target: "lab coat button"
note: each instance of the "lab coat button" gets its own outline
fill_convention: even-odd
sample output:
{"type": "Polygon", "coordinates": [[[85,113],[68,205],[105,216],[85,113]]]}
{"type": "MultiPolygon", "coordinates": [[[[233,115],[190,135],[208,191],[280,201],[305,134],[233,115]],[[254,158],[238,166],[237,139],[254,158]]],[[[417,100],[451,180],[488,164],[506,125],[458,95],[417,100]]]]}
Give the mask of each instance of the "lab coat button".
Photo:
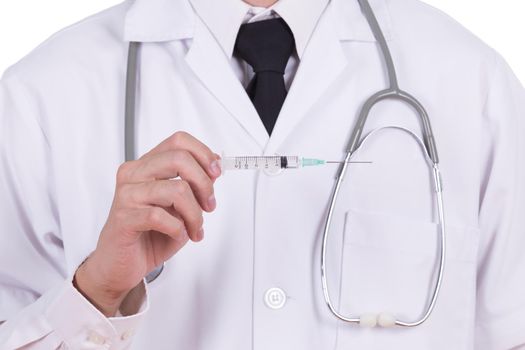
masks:
{"type": "Polygon", "coordinates": [[[285,305],[286,301],[286,295],[284,291],[282,289],[278,288],[271,288],[266,291],[264,299],[265,301],[266,306],[270,308],[275,310],[280,309],[285,305]]]}

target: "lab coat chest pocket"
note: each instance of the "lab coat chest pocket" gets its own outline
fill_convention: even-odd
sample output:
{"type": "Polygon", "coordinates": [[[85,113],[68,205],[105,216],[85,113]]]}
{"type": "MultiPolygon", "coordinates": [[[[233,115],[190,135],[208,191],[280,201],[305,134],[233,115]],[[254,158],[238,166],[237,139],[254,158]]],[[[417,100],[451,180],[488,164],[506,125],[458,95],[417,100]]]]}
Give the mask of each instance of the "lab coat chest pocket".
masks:
{"type": "MultiPolygon", "coordinates": [[[[385,213],[353,210],[347,210],[345,216],[340,293],[340,310],[344,316],[357,316],[367,313],[376,313],[387,312],[392,313],[404,321],[415,321],[425,312],[437,278],[439,255],[439,225],[434,223],[385,213]]],[[[413,329],[374,329],[367,333],[346,324],[341,324],[339,331],[340,345],[352,345],[369,346],[373,344],[378,348],[386,348],[393,341],[404,348],[416,348],[435,349],[452,348],[459,349],[468,348],[468,330],[471,326],[474,312],[475,288],[475,265],[479,230],[465,226],[445,225],[447,235],[445,273],[442,287],[435,310],[426,323],[413,329]],[[374,334],[373,343],[369,343],[369,334],[374,334]],[[454,319],[455,327],[450,327],[450,319],[454,319]],[[441,336],[445,330],[447,337],[441,336]]]]}

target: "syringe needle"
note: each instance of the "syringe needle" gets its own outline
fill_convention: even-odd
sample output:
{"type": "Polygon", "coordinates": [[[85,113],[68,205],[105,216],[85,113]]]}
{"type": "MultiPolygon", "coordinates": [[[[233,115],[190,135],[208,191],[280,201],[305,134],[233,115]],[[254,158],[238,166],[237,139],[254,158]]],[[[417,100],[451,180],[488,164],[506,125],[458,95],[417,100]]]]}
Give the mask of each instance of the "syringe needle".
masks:
{"type": "MultiPolygon", "coordinates": [[[[366,164],[371,164],[374,162],[370,161],[348,161],[350,162],[346,162],[349,163],[366,164]]],[[[346,163],[343,161],[325,161],[325,163],[346,163]]]]}

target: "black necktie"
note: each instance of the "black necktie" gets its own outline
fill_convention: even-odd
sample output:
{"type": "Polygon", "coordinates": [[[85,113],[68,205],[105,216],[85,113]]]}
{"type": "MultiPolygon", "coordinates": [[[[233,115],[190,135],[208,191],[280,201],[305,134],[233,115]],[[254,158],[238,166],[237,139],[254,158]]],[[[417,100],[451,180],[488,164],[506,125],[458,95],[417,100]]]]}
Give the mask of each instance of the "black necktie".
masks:
{"type": "Polygon", "coordinates": [[[270,136],[287,94],[284,79],[285,68],[295,46],[293,34],[285,21],[281,18],[266,20],[244,24],[240,27],[235,46],[234,53],[249,64],[255,73],[246,90],[270,136]]]}

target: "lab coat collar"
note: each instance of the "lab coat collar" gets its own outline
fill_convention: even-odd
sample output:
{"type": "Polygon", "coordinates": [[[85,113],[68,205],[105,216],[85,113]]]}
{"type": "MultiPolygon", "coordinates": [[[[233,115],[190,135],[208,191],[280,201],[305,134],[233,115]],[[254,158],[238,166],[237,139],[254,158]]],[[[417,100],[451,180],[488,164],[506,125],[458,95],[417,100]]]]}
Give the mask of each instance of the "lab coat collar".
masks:
{"type": "MultiPolygon", "coordinates": [[[[362,16],[357,0],[332,0],[314,26],[298,70],[270,138],[253,105],[239,80],[231,71],[230,60],[219,41],[204,21],[195,19],[196,14],[189,1],[202,6],[207,3],[210,7],[205,11],[218,11],[231,20],[237,17],[239,27],[249,7],[233,6],[235,0],[222,0],[235,10],[229,11],[223,6],[217,7],[218,0],[137,0],[130,9],[126,21],[126,36],[127,40],[148,41],[166,41],[192,37],[193,41],[186,56],[186,62],[203,84],[252,138],[265,154],[278,153],[280,147],[319,99],[347,67],[347,59],[340,40],[375,41],[366,21],[362,16]]],[[[390,22],[386,16],[385,0],[370,0],[381,25],[386,38],[390,38],[390,22]]],[[[280,0],[281,4],[280,13],[286,21],[293,19],[292,10],[300,10],[298,4],[292,6],[294,0],[280,0]]]]}
{"type": "Polygon", "coordinates": [[[189,0],[195,9],[196,15],[200,17],[205,24],[209,29],[222,48],[228,58],[232,57],[234,46],[238,31],[242,23],[245,16],[250,9],[250,5],[241,0],[189,0]]]}
{"type": "Polygon", "coordinates": [[[186,39],[193,37],[194,25],[195,18],[193,10],[188,0],[134,0],[126,13],[124,27],[124,41],[149,42],[159,42],[186,39]]]}
{"type": "MultiPolygon", "coordinates": [[[[336,19],[334,24],[340,40],[367,42],[377,42],[366,19],[361,10],[358,0],[331,0],[331,6],[336,19]]],[[[386,40],[388,41],[393,39],[392,25],[388,8],[387,0],[368,0],[380,25],[386,40]]]]}
{"type": "Polygon", "coordinates": [[[260,118],[253,104],[244,89],[240,81],[232,71],[230,60],[225,55],[221,46],[204,23],[201,22],[196,24],[195,28],[194,39],[185,58],[187,64],[204,86],[231,115],[245,131],[249,135],[254,139],[261,150],[267,142],[269,137],[260,118]]]}
{"type": "MultiPolygon", "coordinates": [[[[192,38],[194,34],[196,14],[193,5],[199,14],[212,29],[226,54],[230,58],[238,29],[244,17],[250,6],[241,0],[135,0],[128,10],[125,20],[124,41],[153,42],[159,42],[192,38]]],[[[276,10],[291,27],[296,39],[298,53],[302,55],[322,10],[328,0],[279,0],[274,6],[276,10]]],[[[340,40],[371,42],[376,41],[361,11],[357,0],[330,0],[332,6],[337,17],[335,27],[340,40]]],[[[386,0],[369,0],[378,18],[387,40],[392,39],[391,25],[386,0]]]]}

